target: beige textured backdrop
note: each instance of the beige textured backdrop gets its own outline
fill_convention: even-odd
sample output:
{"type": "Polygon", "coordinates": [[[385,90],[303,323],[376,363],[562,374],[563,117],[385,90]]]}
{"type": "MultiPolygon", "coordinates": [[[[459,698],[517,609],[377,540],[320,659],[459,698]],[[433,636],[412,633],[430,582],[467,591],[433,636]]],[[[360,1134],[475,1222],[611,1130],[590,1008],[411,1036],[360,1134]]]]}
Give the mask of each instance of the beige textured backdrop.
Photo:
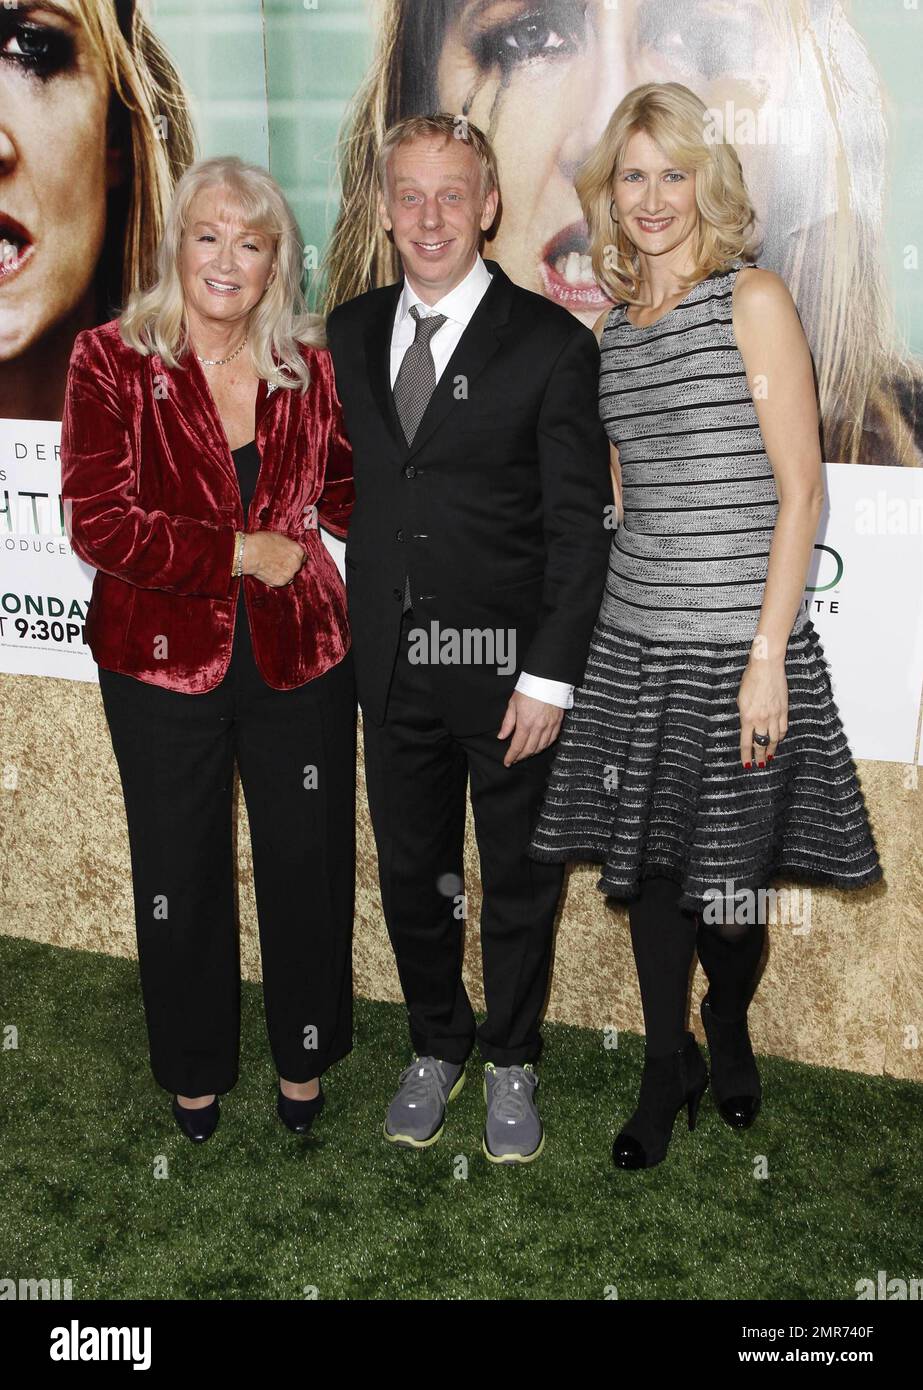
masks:
{"type": "MultiPolygon", "coordinates": [[[[756,1050],[814,1064],[923,1080],[923,913],[921,877],[919,795],[903,765],[863,762],[858,767],[886,875],[886,883],[857,894],[813,890],[809,932],[782,923],[770,927],[767,967],[750,1012],[756,1050]]],[[[129,853],[119,781],[97,686],[57,679],[0,675],[0,813],[3,853],[0,869],[0,928],[6,934],[128,957],[135,956],[129,853]]],[[[560,917],[547,1018],[588,1027],[644,1031],[625,915],[609,908],[594,885],[599,872],[590,864],[570,871],[560,917]]],[[[359,855],[355,947],[356,993],[376,999],[401,999],[380,908],[374,848],[360,767],[359,855]]],[[[259,979],[259,958],[246,811],[238,783],[237,839],[243,971],[248,979],[259,979]]],[[[465,978],[475,1007],[483,1007],[477,925],[480,903],[469,812],[467,887],[469,907],[465,978]]],[[[698,970],[693,991],[693,1028],[702,1037],[697,1008],[704,984],[698,970]]]]}

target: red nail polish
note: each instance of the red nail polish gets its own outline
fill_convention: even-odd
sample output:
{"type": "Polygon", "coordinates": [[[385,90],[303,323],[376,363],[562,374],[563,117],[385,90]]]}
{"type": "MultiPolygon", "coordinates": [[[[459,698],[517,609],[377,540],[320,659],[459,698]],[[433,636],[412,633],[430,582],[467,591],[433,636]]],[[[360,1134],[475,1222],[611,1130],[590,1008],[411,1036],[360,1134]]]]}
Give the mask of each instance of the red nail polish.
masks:
{"type": "Polygon", "coordinates": [[[744,765],[745,769],[750,769],[751,767],[751,763],[747,761],[744,765]]]}
{"type": "Polygon", "coordinates": [[[756,765],[760,768],[763,768],[765,765],[765,763],[761,761],[756,765]]]}
{"type": "Polygon", "coordinates": [[[767,755],[767,763],[773,761],[774,755],[767,755]]]}

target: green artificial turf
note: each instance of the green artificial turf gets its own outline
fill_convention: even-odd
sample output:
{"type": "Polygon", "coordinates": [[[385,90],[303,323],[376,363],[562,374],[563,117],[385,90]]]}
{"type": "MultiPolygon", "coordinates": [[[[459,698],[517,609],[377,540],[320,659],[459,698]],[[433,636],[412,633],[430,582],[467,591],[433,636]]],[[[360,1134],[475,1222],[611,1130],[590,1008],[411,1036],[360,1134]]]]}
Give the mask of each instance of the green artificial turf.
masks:
{"type": "Polygon", "coordinates": [[[168,1097],[151,1078],[135,964],[0,936],[0,1032],[15,1024],[19,1046],[0,1052],[0,1278],[71,1278],[74,1298],[267,1299],[413,1298],[853,1299],[859,1278],[920,1276],[921,1086],[764,1058],[764,1111],[750,1132],[728,1130],[707,1096],[693,1134],[679,1117],[667,1161],[647,1173],[618,1172],[608,1160],[613,1136],[634,1105],[642,1060],[642,1039],[623,1035],[618,1051],[606,1051],[599,1032],[546,1024],[539,1097],[548,1139],[538,1162],[508,1169],[489,1164],[479,1150],[484,1108],[476,1053],[442,1139],[426,1152],[397,1151],[381,1138],[382,1120],[400,1068],[409,1058],[404,1009],[357,1000],[354,1051],[325,1078],[327,1105],[309,1138],[297,1138],[279,1124],[259,986],[243,985],[241,1082],[222,1102],[221,1125],[206,1145],[194,1146],[175,1128],[168,1097]],[[768,1163],[768,1178],[753,1176],[760,1154],[768,1163]],[[154,1177],[165,1157],[169,1176],[154,1177]]]}

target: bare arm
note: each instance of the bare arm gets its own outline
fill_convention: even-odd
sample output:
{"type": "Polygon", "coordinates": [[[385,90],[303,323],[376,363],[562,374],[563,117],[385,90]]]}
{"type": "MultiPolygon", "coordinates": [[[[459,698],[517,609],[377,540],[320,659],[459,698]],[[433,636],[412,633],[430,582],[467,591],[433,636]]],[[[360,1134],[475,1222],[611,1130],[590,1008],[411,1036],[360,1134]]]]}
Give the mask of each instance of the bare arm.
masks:
{"type": "Polygon", "coordinates": [[[769,270],[749,269],[739,274],[733,296],[733,323],[764,442],[773,471],[779,502],[757,632],[738,698],[741,715],[741,755],[743,763],[774,757],[778,741],[787,731],[787,685],[784,666],[788,638],[800,604],[825,495],[819,439],[817,406],[810,353],[792,298],[782,279],[769,270]],[[752,743],[752,731],[769,731],[771,743],[766,749],[752,743]]]}

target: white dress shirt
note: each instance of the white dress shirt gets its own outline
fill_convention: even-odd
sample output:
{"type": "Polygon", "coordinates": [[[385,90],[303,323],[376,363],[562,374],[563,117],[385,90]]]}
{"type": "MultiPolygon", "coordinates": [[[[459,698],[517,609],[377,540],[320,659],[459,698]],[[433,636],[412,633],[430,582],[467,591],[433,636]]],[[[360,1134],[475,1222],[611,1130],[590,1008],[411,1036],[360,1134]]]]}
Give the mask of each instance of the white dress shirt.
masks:
{"type": "MultiPolygon", "coordinates": [[[[438,314],[446,315],[446,321],[431,336],[430,345],[438,381],[492,278],[482,257],[477,255],[474,265],[462,281],[434,305],[426,305],[413,290],[406,275],[395,313],[390,350],[390,378],[392,389],[405,353],[415,338],[415,321],[409,310],[417,304],[420,317],[438,314]]],[[[573,706],[573,686],[562,682],[536,677],[521,671],[515,689],[538,700],[567,709],[573,706]]]]}

